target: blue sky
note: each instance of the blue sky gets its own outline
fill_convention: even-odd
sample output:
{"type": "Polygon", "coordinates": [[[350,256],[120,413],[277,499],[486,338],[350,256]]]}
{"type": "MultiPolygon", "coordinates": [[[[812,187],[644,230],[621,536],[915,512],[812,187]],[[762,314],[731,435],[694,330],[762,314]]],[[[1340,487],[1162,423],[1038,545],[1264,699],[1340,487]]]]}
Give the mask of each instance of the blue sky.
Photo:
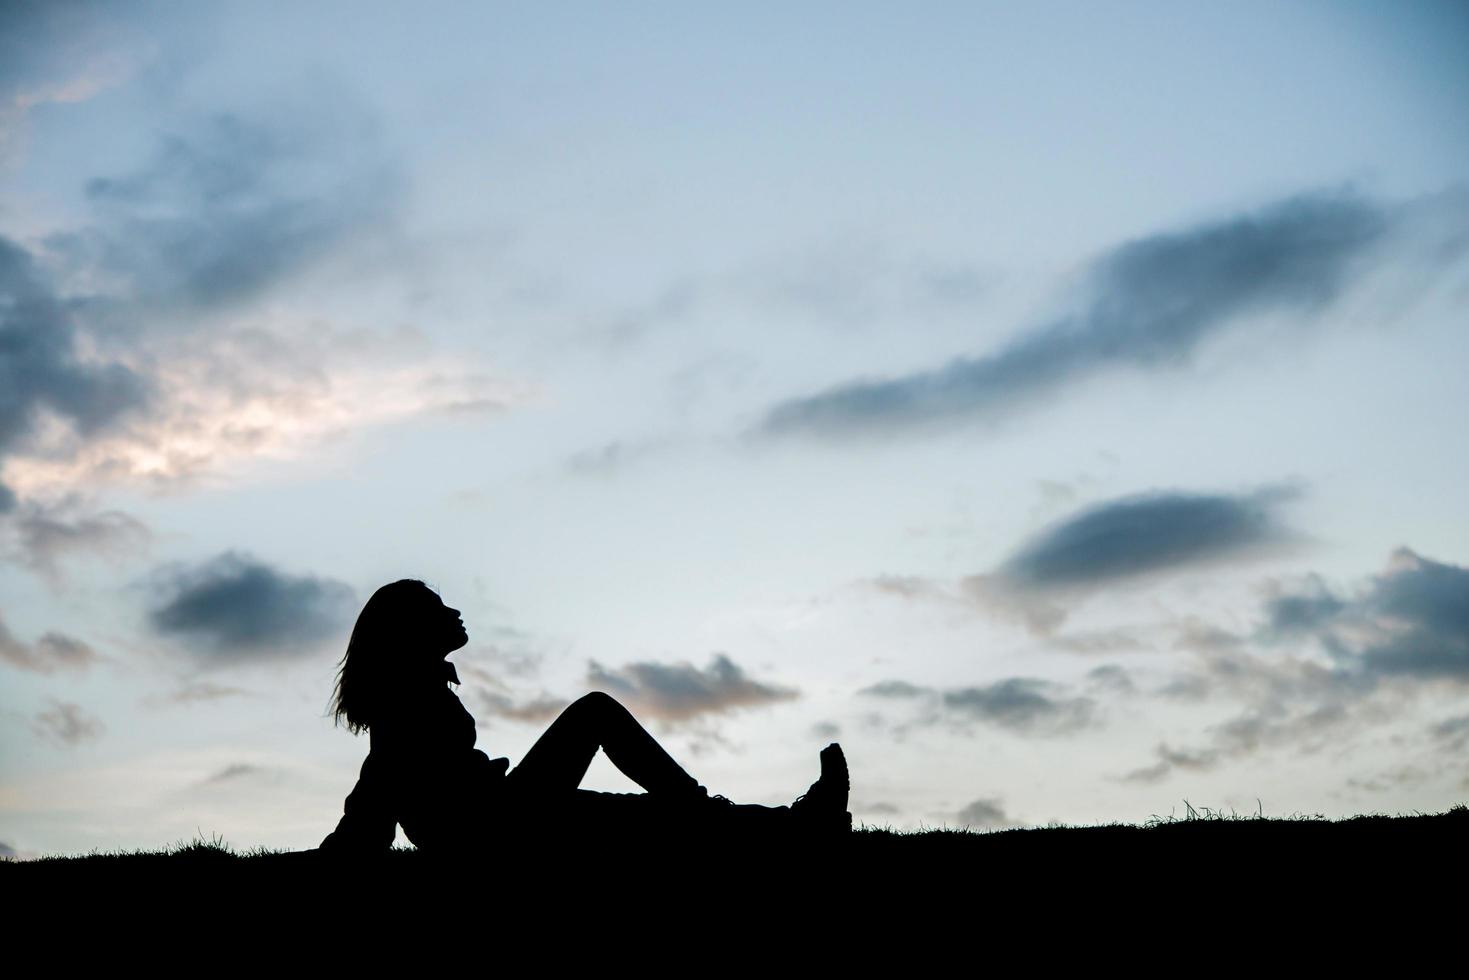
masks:
{"type": "MultiPolygon", "coordinates": [[[[367,746],[323,717],[334,668],[360,603],[385,581],[418,576],[464,612],[472,642],[455,656],[485,750],[517,760],[559,706],[594,686],[615,691],[713,791],[751,802],[788,802],[815,777],[817,749],[835,738],[847,748],[857,820],[901,827],[1141,820],[1181,802],[1282,813],[1440,810],[1469,794],[1469,528],[1463,517],[1469,227],[1469,17],[1459,4],[1132,4],[688,5],[9,4],[0,19],[0,844],[20,854],[161,845],[203,830],[244,846],[311,847],[333,826],[367,746]]],[[[590,786],[630,788],[600,759],[590,786]]]]}

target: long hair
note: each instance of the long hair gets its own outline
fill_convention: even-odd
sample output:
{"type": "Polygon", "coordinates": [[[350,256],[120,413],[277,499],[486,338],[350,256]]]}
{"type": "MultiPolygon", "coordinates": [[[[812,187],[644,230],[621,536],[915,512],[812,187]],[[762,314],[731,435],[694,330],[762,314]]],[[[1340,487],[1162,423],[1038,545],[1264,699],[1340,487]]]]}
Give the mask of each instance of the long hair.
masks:
{"type": "Polygon", "coordinates": [[[381,587],[369,599],[358,616],[338,671],[329,710],[336,724],[343,725],[354,735],[369,729],[399,677],[399,670],[425,615],[438,601],[437,595],[421,580],[403,579],[381,587]]]}

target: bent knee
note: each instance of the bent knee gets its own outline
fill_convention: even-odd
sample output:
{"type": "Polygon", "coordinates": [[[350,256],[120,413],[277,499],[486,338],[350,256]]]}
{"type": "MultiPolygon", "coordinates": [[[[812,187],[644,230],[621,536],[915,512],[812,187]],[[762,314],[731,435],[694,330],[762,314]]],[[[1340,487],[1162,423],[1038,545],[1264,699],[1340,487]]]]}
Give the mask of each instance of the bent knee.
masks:
{"type": "Polygon", "coordinates": [[[598,711],[606,711],[610,709],[617,709],[623,707],[612,696],[602,691],[592,691],[574,702],[573,707],[598,711]]]}

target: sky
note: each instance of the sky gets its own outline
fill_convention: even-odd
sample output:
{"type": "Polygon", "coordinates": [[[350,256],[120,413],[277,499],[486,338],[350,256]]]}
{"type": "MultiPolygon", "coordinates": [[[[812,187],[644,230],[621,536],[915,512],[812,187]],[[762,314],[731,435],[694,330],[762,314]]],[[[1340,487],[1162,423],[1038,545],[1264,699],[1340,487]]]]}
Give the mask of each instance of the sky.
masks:
{"type": "MultiPolygon", "coordinates": [[[[41,3],[0,4],[0,853],[19,856],[165,846],[202,835],[242,847],[311,848],[334,827],[368,745],[332,723],[326,703],[356,613],[376,588],[401,577],[423,579],[463,614],[471,642],[454,656],[483,750],[517,761],[562,706],[591,689],[622,699],[710,791],[744,802],[788,803],[816,778],[821,746],[844,745],[857,823],[901,829],[1135,822],[1199,807],[1273,815],[1437,811],[1469,799],[1469,453],[1469,331],[1469,10],[1457,2],[737,4],[41,3]]],[[[636,789],[599,756],[585,787],[636,789]]]]}

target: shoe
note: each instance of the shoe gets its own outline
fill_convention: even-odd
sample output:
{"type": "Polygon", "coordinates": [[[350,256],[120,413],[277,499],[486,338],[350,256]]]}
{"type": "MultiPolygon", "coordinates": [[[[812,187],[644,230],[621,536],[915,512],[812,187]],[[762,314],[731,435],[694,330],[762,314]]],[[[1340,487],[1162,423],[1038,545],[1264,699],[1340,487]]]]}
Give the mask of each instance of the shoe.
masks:
{"type": "Polygon", "coordinates": [[[802,823],[814,829],[847,832],[851,826],[851,815],[847,810],[849,790],[849,774],[844,754],[839,744],[833,743],[820,752],[821,775],[808,791],[791,804],[790,811],[802,823]]]}

